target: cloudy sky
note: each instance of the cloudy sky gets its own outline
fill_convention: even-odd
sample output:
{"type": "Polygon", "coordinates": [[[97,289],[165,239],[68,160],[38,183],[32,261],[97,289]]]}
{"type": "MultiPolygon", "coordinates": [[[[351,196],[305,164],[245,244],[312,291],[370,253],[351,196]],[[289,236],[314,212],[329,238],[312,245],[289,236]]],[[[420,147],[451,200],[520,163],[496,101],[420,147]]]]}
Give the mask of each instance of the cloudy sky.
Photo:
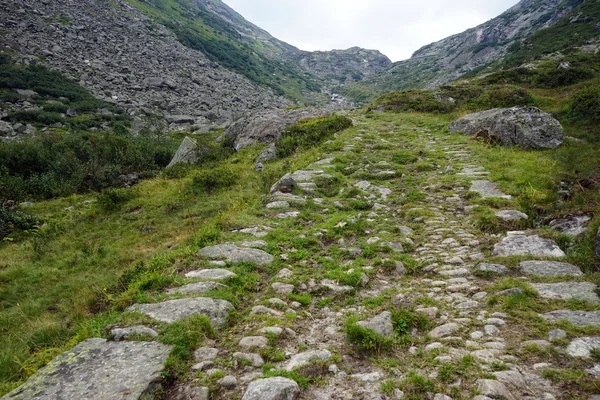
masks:
{"type": "Polygon", "coordinates": [[[380,50],[394,61],[410,58],[411,54],[420,47],[475,26],[492,18],[518,3],[518,0],[416,0],[223,0],[251,22],[270,32],[274,36],[304,50],[320,50],[343,49],[355,46],[380,50]]]}

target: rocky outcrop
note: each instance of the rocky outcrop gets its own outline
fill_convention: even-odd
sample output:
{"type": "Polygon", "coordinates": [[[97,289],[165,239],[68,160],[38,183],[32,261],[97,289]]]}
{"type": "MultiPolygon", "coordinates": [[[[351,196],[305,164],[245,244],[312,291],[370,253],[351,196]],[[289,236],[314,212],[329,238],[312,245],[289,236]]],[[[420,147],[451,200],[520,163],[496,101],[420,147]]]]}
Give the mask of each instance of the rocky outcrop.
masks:
{"type": "Polygon", "coordinates": [[[151,112],[175,116],[187,116],[197,122],[228,121],[253,109],[289,104],[269,89],[254,85],[242,76],[228,71],[210,60],[201,52],[183,46],[171,31],[146,16],[126,1],[62,0],[45,1],[25,0],[0,0],[4,18],[0,19],[0,29],[4,32],[0,45],[21,54],[21,63],[38,62],[41,56],[50,68],[61,70],[87,88],[98,98],[118,104],[131,113],[151,112]]]}
{"type": "Polygon", "coordinates": [[[450,124],[448,128],[450,132],[460,132],[466,135],[479,137],[506,146],[519,146],[525,149],[556,149],[564,142],[564,133],[561,124],[550,115],[535,107],[514,107],[507,109],[494,109],[468,115],[450,124]]]}
{"type": "Polygon", "coordinates": [[[300,66],[307,71],[312,73],[322,78],[336,77],[333,79],[351,82],[359,81],[368,76],[383,71],[389,67],[392,63],[388,57],[376,50],[368,50],[357,47],[353,47],[345,50],[320,51],[312,52],[301,52],[296,59],[300,66]]]}
{"type": "Polygon", "coordinates": [[[237,121],[229,127],[225,133],[218,138],[219,143],[225,142],[238,151],[245,147],[258,143],[268,144],[278,141],[286,127],[303,119],[324,116],[329,113],[323,110],[312,108],[303,108],[291,110],[276,109],[260,111],[243,118],[237,121]]]}
{"type": "Polygon", "coordinates": [[[474,70],[485,66],[504,57],[512,44],[542,29],[558,22],[566,9],[570,11],[574,8],[561,0],[522,0],[521,2],[495,18],[476,27],[425,46],[415,52],[410,59],[395,63],[385,71],[371,77],[360,83],[376,90],[392,91],[410,88],[432,88],[453,81],[474,70]]]}

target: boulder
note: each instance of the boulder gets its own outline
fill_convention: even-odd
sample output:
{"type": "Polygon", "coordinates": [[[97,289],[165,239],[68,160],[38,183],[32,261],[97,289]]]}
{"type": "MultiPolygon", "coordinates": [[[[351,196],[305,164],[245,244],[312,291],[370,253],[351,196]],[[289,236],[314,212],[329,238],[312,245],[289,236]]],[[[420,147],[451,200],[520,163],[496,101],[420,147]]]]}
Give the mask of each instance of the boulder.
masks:
{"type": "Polygon", "coordinates": [[[207,269],[196,271],[192,271],[184,275],[189,278],[203,279],[207,280],[218,281],[226,280],[237,276],[236,274],[228,270],[215,268],[216,269],[207,269]]]}
{"type": "Polygon", "coordinates": [[[591,218],[590,216],[584,215],[579,216],[571,216],[571,217],[555,219],[549,223],[550,228],[557,231],[569,236],[576,237],[586,232],[588,228],[587,225],[591,218]]]}
{"type": "Polygon", "coordinates": [[[304,108],[292,110],[276,109],[260,111],[239,120],[232,124],[217,140],[219,142],[225,142],[237,151],[256,143],[274,143],[281,139],[282,134],[286,127],[303,119],[319,117],[329,114],[322,110],[311,108],[304,108]]]}
{"type": "Polygon", "coordinates": [[[272,143],[264,149],[259,155],[254,162],[256,164],[261,163],[265,163],[265,162],[277,159],[277,150],[275,144],[276,143],[272,143]]]}
{"type": "Polygon", "coordinates": [[[198,146],[197,141],[189,137],[185,137],[183,141],[174,156],[172,160],[166,168],[170,168],[177,164],[181,163],[190,164],[197,163],[204,151],[198,146]]]}
{"type": "Polygon", "coordinates": [[[295,381],[286,378],[278,377],[272,378],[257,380],[251,383],[243,397],[242,400],[293,400],[297,398],[301,390],[295,381]]]}
{"type": "Polygon", "coordinates": [[[78,399],[123,400],[138,399],[150,396],[161,387],[163,366],[172,347],[155,342],[113,342],[98,338],[93,338],[85,341],[52,360],[48,365],[38,371],[22,386],[7,395],[2,399],[78,399]]]}
{"type": "Polygon", "coordinates": [[[525,149],[556,149],[564,142],[564,133],[561,124],[550,115],[535,107],[514,107],[506,109],[494,109],[468,115],[450,124],[448,128],[450,132],[461,132],[466,135],[482,137],[506,146],[519,146],[525,149]]]}
{"type": "Polygon", "coordinates": [[[161,303],[145,304],[136,304],[128,308],[127,311],[132,312],[138,312],[165,323],[172,323],[197,314],[208,316],[213,326],[218,329],[224,328],[227,323],[230,312],[234,310],[233,306],[229,301],[198,297],[200,298],[190,298],[166,301],[161,303]]]}

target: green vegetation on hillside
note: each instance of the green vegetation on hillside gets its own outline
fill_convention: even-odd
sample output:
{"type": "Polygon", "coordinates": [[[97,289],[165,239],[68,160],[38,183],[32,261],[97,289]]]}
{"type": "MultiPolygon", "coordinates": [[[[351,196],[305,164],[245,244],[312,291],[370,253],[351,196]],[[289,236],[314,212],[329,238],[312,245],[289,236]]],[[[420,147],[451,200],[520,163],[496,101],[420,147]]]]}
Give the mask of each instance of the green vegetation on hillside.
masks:
{"type": "Polygon", "coordinates": [[[294,99],[304,99],[303,91],[320,92],[320,84],[308,74],[300,71],[286,62],[278,60],[264,53],[260,49],[261,43],[241,36],[233,26],[211,12],[200,2],[189,0],[128,0],[134,5],[161,24],[172,30],[183,45],[202,52],[212,60],[218,62],[226,68],[243,75],[254,83],[268,86],[280,95],[285,95],[294,99]]]}
{"type": "Polygon", "coordinates": [[[327,140],[332,139],[334,134],[349,128],[353,125],[351,120],[346,117],[335,115],[327,117],[308,119],[300,121],[297,123],[288,127],[282,134],[282,138],[277,145],[277,152],[279,157],[287,157],[299,150],[304,150],[322,143],[327,140]]]}
{"type": "Polygon", "coordinates": [[[111,127],[118,127],[129,126],[131,122],[130,117],[117,107],[96,98],[84,88],[58,71],[53,71],[41,65],[22,66],[14,64],[10,56],[6,54],[0,54],[0,109],[6,109],[8,114],[7,119],[14,123],[30,123],[36,126],[43,126],[55,124],[69,124],[74,130],[87,130],[91,128],[100,128],[105,124],[111,127]],[[15,110],[8,107],[12,103],[21,100],[22,96],[17,93],[17,89],[31,90],[35,91],[37,95],[26,99],[37,108],[22,110],[15,110]],[[65,115],[69,111],[71,116],[65,115]]]}
{"type": "Polygon", "coordinates": [[[598,23],[600,23],[600,2],[590,0],[581,2],[581,0],[569,1],[575,5],[582,3],[569,14],[562,18],[559,22],[552,26],[538,31],[521,42],[517,41],[510,48],[503,62],[505,66],[517,66],[555,52],[569,53],[575,51],[576,47],[584,44],[589,40],[598,37],[598,23]]]}

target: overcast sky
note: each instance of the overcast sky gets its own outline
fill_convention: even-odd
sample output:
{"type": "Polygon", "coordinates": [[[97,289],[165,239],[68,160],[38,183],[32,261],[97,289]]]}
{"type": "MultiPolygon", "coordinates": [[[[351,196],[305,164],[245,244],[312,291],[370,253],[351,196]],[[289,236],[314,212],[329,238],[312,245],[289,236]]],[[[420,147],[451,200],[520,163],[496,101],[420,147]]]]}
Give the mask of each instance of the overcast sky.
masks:
{"type": "Polygon", "coordinates": [[[320,50],[343,49],[355,46],[379,50],[396,62],[410,57],[413,52],[425,45],[463,31],[491,19],[516,4],[517,0],[409,0],[223,0],[230,6],[251,22],[268,31],[274,36],[303,50],[320,50]]]}

